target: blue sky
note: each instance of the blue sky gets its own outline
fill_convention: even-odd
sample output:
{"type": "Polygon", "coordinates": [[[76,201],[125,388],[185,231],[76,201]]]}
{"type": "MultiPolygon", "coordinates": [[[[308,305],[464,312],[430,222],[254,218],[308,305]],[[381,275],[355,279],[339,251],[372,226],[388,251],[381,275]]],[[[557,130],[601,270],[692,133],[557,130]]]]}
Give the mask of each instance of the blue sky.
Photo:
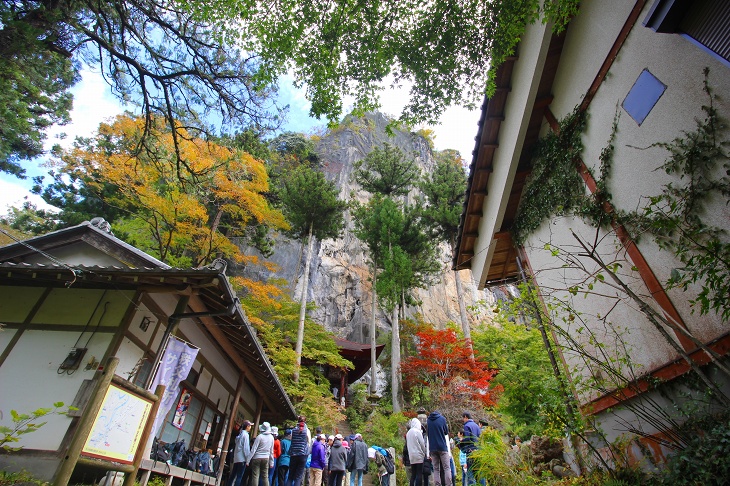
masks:
{"type": "MultiPolygon", "coordinates": [[[[74,88],[74,106],[71,123],[63,127],[54,127],[48,134],[47,147],[59,142],[62,146],[70,146],[76,136],[88,136],[93,133],[101,122],[120,113],[124,109],[112,95],[107,85],[99,75],[85,70],[80,81],[74,88]],[[67,134],[64,139],[58,138],[61,133],[67,134]]],[[[471,111],[458,107],[452,107],[445,112],[438,125],[425,127],[435,131],[435,149],[442,150],[447,148],[458,149],[467,163],[471,162],[471,153],[474,147],[474,138],[477,132],[478,111],[471,111]]],[[[314,119],[309,116],[310,105],[304,95],[304,89],[295,88],[290,79],[285,78],[280,81],[279,104],[289,106],[288,118],[283,130],[308,133],[314,128],[326,126],[326,121],[314,119]]],[[[21,180],[6,174],[0,174],[0,214],[5,214],[9,205],[20,206],[26,196],[38,205],[43,205],[41,200],[28,191],[32,183],[30,177],[47,173],[48,168],[44,166],[44,161],[23,163],[30,178],[21,180]]],[[[407,99],[407,89],[394,90],[386,88],[381,95],[381,112],[394,116],[399,115],[407,99]]]]}

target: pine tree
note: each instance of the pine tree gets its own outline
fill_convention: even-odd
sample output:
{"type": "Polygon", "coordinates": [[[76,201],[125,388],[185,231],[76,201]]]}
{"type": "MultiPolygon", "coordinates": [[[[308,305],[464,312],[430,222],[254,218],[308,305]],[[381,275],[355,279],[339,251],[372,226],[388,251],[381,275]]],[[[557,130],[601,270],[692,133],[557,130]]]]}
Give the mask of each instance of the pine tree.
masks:
{"type": "Polygon", "coordinates": [[[299,323],[296,346],[296,364],[294,382],[298,381],[304,335],[304,324],[306,313],[306,299],[308,291],[309,273],[314,239],[337,238],[344,228],[344,213],[346,202],[339,200],[336,187],[332,182],[327,180],[322,172],[302,165],[287,174],[283,179],[279,195],[284,213],[291,226],[292,233],[303,241],[307,248],[301,288],[299,323]]]}
{"type": "MultiPolygon", "coordinates": [[[[430,228],[433,236],[440,240],[448,243],[452,253],[455,249],[458,229],[467,182],[462,159],[458,151],[452,150],[444,150],[435,154],[436,166],[430,177],[422,182],[420,186],[426,200],[423,216],[430,228]]],[[[470,328],[467,318],[462,285],[459,272],[455,270],[454,275],[458,297],[462,330],[466,339],[470,340],[470,328]]]]}

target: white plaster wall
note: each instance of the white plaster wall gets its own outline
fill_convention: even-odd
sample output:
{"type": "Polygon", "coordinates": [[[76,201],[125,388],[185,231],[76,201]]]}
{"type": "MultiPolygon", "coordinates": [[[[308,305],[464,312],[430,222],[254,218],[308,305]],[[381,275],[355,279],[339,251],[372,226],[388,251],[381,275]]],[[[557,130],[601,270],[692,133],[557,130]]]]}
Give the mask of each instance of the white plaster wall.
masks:
{"type": "Polygon", "coordinates": [[[148,343],[157,326],[158,321],[158,317],[156,316],[148,309],[143,305],[139,304],[137,309],[134,315],[131,319],[131,323],[129,327],[130,332],[142,342],[144,343],[148,343]],[[146,331],[144,331],[139,327],[144,317],[148,317],[151,321],[146,331]]]}
{"type": "Polygon", "coordinates": [[[212,378],[212,374],[208,370],[204,368],[199,376],[197,386],[198,390],[203,391],[201,392],[208,393],[212,378]]]}
{"type": "Polygon", "coordinates": [[[0,328],[0,354],[4,352],[10,342],[15,335],[17,331],[14,329],[0,328]]]}
{"type": "MultiPolygon", "coordinates": [[[[55,248],[47,252],[58,260],[62,261],[73,262],[73,265],[97,266],[119,266],[121,261],[86,243],[81,243],[70,246],[55,248]]],[[[47,258],[40,254],[34,254],[26,257],[25,262],[32,264],[39,263],[44,264],[50,262],[47,258]]]]}
{"type": "Polygon", "coordinates": [[[231,396],[227,390],[223,386],[216,378],[212,378],[211,386],[210,391],[208,396],[211,401],[218,404],[219,410],[225,412],[228,410],[228,403],[231,396]]]}
{"type": "Polygon", "coordinates": [[[130,374],[134,369],[140,359],[144,356],[144,352],[137,345],[127,338],[124,338],[121,343],[116,355],[119,359],[119,363],[116,370],[115,374],[128,380],[130,379],[130,374]]]}
{"type": "MultiPolygon", "coordinates": [[[[709,101],[703,90],[703,68],[710,67],[710,86],[722,97],[714,102],[724,119],[730,118],[730,100],[723,94],[730,92],[730,70],[718,60],[681,36],[673,34],[659,34],[641,25],[651,5],[648,1],[589,108],[588,128],[584,136],[584,161],[597,175],[600,151],[608,144],[615,112],[620,114],[615,144],[615,155],[610,188],[616,208],[634,210],[645,205],[647,196],[658,194],[662,185],[677,180],[656,169],[666,160],[666,152],[658,148],[643,149],[657,142],[668,141],[695,127],[695,119],[703,116],[701,106],[709,101]],[[643,69],[648,70],[668,87],[646,119],[640,126],[621,108],[621,104],[643,69]]],[[[570,25],[554,87],[555,99],[550,108],[559,120],[571,112],[584,96],[634,4],[631,0],[605,2],[594,0],[581,3],[581,12],[570,25]]],[[[630,304],[623,304],[613,312],[617,322],[624,322],[631,331],[632,344],[641,351],[635,358],[646,368],[658,367],[677,355],[630,304]]],[[[714,314],[702,316],[690,306],[689,300],[697,295],[699,285],[686,291],[670,290],[668,295],[689,328],[702,340],[709,341],[727,332],[727,324],[714,314]]],[[[533,265],[539,269],[552,267],[556,262],[539,251],[544,240],[557,237],[567,244],[574,244],[562,237],[567,229],[581,226],[573,221],[557,220],[551,227],[551,236],[546,226],[529,241],[534,248],[529,255],[533,265]]],[[[659,281],[663,283],[669,279],[672,269],[682,266],[670,253],[660,250],[650,238],[644,236],[638,246],[659,281]]],[[[705,216],[710,223],[726,228],[730,228],[730,210],[723,200],[718,202],[705,216]]],[[[606,304],[590,298],[585,307],[602,309],[606,304]]],[[[641,282],[634,280],[633,288],[646,296],[647,290],[641,282]]],[[[606,249],[618,244],[616,239],[611,238],[605,242],[606,249]]],[[[541,286],[552,277],[540,276],[541,286]]]]}
{"type": "MultiPolygon", "coordinates": [[[[576,256],[582,251],[570,231],[573,231],[590,246],[596,239],[596,230],[582,222],[579,218],[559,218],[550,223],[545,223],[528,240],[525,245],[544,300],[549,304],[562,303],[575,310],[572,318],[563,308],[552,312],[553,323],[568,332],[578,342],[589,355],[600,357],[602,352],[611,358],[629,358],[631,366],[621,366],[620,371],[628,378],[651,371],[678,357],[677,352],[645,318],[639,309],[639,305],[629,299],[625,293],[616,289],[604,271],[605,282],[594,282],[591,275],[598,270],[596,264],[588,259],[576,256]],[[551,251],[544,248],[546,243],[561,249],[560,256],[554,256],[551,251]],[[575,285],[582,288],[577,295],[572,295],[567,289],[575,285]],[[572,260],[566,267],[565,252],[571,253],[572,260]],[[591,335],[602,344],[600,348],[590,342],[591,335]],[[593,284],[593,290],[588,289],[587,283],[593,284]]],[[[598,231],[598,253],[606,263],[618,262],[622,265],[618,273],[624,282],[649,303],[653,302],[638,274],[622,249],[610,233],[598,231]]],[[[589,375],[585,362],[577,353],[569,350],[576,347],[563,339],[559,339],[567,366],[573,375],[577,372],[589,375]]],[[[598,396],[597,392],[581,394],[581,400],[585,402],[598,396]]]]}
{"type": "Polygon", "coordinates": [[[238,380],[238,373],[222,352],[199,327],[196,323],[189,319],[186,319],[180,322],[180,329],[187,339],[200,347],[200,352],[211,365],[221,376],[227,383],[228,386],[235,390],[238,380]]]}
{"type": "MultiPolygon", "coordinates": [[[[83,380],[93,378],[95,369],[84,371],[85,364],[91,356],[101,357],[107,350],[113,337],[112,333],[96,333],[89,343],[87,353],[80,368],[71,375],[57,373],[58,367],[65,358],[79,336],[77,332],[37,331],[31,330],[23,334],[0,369],[0,410],[4,411],[0,424],[11,425],[10,410],[26,413],[44,407],[50,407],[54,402],[61,401],[68,405],[72,403],[83,380]]],[[[72,420],[64,416],[49,416],[46,424],[39,431],[23,436],[19,445],[27,449],[57,450],[72,420]]]]}

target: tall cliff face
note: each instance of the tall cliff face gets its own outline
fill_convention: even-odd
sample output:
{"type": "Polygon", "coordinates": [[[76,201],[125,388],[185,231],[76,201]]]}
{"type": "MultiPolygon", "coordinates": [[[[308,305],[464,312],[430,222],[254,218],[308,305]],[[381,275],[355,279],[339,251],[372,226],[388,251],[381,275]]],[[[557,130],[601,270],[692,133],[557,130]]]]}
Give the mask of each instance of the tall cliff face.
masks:
{"type": "MultiPolygon", "coordinates": [[[[369,343],[369,327],[372,297],[370,275],[366,248],[352,233],[353,223],[349,212],[346,216],[346,229],[341,238],[334,240],[315,241],[307,300],[316,304],[316,309],[310,312],[309,316],[340,337],[351,341],[369,343]]],[[[413,154],[425,175],[431,172],[435,164],[429,145],[423,137],[413,133],[394,129],[390,135],[385,131],[389,121],[382,115],[375,113],[359,119],[349,118],[338,128],[319,141],[317,148],[323,170],[328,178],[336,183],[341,198],[347,200],[353,196],[363,202],[369,197],[351,180],[355,163],[366,156],[372,149],[387,143],[399,147],[405,154],[413,154]]],[[[442,272],[434,278],[433,285],[426,289],[418,289],[415,293],[420,305],[406,308],[406,316],[421,314],[425,321],[441,326],[450,321],[460,322],[458,302],[449,248],[444,243],[441,247],[442,272]]],[[[301,242],[279,237],[276,241],[275,252],[268,260],[277,264],[279,269],[274,275],[289,281],[292,296],[298,300],[301,293],[301,274],[305,265],[301,242]]],[[[466,305],[471,305],[479,300],[493,301],[492,293],[485,291],[477,291],[469,271],[461,271],[460,276],[464,286],[466,305]]],[[[376,318],[379,329],[390,330],[390,318],[378,308],[376,318]]],[[[259,269],[261,279],[274,276],[259,269]]]]}

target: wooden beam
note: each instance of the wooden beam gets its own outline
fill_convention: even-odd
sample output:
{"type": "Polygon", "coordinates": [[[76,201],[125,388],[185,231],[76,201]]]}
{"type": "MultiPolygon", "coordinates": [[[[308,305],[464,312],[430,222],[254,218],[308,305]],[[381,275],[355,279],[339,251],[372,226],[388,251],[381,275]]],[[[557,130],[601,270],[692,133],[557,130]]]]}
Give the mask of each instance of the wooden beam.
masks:
{"type": "Polygon", "coordinates": [[[646,0],[637,0],[632,10],[612,46],[599,71],[580,105],[580,110],[585,111],[589,106],[608,73],[619,52],[638,19],[644,7],[646,0]]]}
{"type": "MultiPolygon", "coordinates": [[[[264,399],[267,406],[273,411],[277,411],[279,409],[273,405],[269,399],[248,365],[246,364],[216,323],[214,317],[199,317],[200,320],[208,332],[209,332],[240,371],[245,374],[248,381],[264,399]]],[[[208,309],[197,295],[190,298],[189,307],[195,312],[204,312],[208,309]]]]}

